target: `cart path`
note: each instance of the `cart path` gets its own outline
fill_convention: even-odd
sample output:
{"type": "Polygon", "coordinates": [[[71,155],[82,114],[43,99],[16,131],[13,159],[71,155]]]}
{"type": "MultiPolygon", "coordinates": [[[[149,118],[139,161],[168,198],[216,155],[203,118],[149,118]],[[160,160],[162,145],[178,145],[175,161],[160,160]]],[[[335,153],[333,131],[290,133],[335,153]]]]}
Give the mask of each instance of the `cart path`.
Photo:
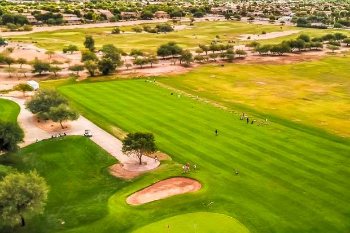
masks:
{"type": "MultiPolygon", "coordinates": [[[[88,129],[91,130],[93,135],[90,139],[102,148],[116,158],[119,162],[123,164],[123,168],[128,171],[136,171],[141,172],[150,170],[154,169],[158,167],[160,163],[158,160],[156,163],[154,159],[143,155],[142,160],[143,164],[141,165],[138,164],[138,158],[135,156],[128,156],[122,153],[122,142],[118,139],[112,135],[102,129],[81,115],[78,120],[70,122],[71,128],[64,131],[67,135],[78,135],[82,136],[87,128],[88,129]]],[[[32,113],[25,108],[25,100],[11,97],[0,97],[6,99],[13,101],[19,105],[21,109],[18,118],[18,122],[24,131],[25,135],[24,142],[20,144],[20,148],[26,146],[36,142],[36,140],[42,141],[41,140],[50,138],[54,134],[59,134],[54,132],[48,132],[37,127],[34,122],[34,118],[32,113]]]]}

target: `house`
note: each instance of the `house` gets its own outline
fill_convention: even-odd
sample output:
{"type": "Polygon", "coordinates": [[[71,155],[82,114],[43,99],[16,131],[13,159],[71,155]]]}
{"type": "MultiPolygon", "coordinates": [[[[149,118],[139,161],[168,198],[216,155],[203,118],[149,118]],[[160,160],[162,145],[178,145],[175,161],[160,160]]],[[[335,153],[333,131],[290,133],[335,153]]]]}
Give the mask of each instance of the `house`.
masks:
{"type": "Polygon", "coordinates": [[[62,18],[65,23],[73,25],[81,24],[81,19],[79,18],[74,14],[62,14],[62,18]]]}
{"type": "Polygon", "coordinates": [[[169,18],[169,14],[167,12],[163,11],[156,11],[154,14],[155,17],[159,19],[160,18],[169,18]]]}
{"type": "Polygon", "coordinates": [[[96,14],[103,14],[105,15],[107,20],[109,20],[115,16],[108,10],[98,9],[93,9],[93,12],[96,14]]]}
{"type": "Polygon", "coordinates": [[[109,21],[110,19],[115,17],[114,16],[109,10],[104,10],[100,9],[102,10],[98,10],[100,14],[104,14],[109,21]]]}
{"type": "Polygon", "coordinates": [[[121,12],[121,16],[123,20],[128,19],[138,19],[136,18],[140,17],[140,13],[138,12],[121,12]]]}
{"type": "Polygon", "coordinates": [[[29,13],[22,13],[21,15],[25,16],[30,24],[37,24],[38,22],[36,18],[32,15],[29,13]]]}

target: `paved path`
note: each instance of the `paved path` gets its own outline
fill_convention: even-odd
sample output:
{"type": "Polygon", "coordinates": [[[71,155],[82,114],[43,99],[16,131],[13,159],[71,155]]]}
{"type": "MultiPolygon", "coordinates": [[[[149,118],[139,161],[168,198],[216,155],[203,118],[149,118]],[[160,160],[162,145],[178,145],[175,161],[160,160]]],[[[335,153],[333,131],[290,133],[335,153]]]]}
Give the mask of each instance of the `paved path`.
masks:
{"type": "MultiPolygon", "coordinates": [[[[139,166],[137,157],[124,155],[122,152],[122,142],[90,121],[81,115],[77,121],[70,122],[71,128],[64,131],[67,135],[83,135],[86,129],[92,130],[93,136],[91,139],[93,141],[117,159],[124,165],[123,168],[129,171],[138,171],[140,172],[154,169],[160,165],[159,161],[155,162],[153,158],[143,156],[142,160],[144,164],[140,165],[139,166]]],[[[0,97],[2,98],[11,100],[18,104],[22,108],[18,117],[18,122],[24,131],[25,135],[24,142],[19,146],[23,147],[36,142],[37,138],[40,142],[40,140],[51,138],[52,134],[59,134],[52,132],[48,132],[37,127],[34,122],[33,114],[26,109],[25,108],[25,100],[11,97],[0,97]]]]}

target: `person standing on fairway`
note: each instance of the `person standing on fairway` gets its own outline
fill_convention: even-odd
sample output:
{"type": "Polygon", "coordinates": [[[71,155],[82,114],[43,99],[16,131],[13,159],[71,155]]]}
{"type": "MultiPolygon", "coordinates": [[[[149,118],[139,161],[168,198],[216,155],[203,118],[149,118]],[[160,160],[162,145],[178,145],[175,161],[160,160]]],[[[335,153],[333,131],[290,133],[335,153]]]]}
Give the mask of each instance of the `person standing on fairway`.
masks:
{"type": "Polygon", "coordinates": [[[218,135],[218,130],[216,128],[215,133],[217,137],[218,135]]]}
{"type": "Polygon", "coordinates": [[[247,124],[249,124],[249,117],[247,117],[247,124]]]}

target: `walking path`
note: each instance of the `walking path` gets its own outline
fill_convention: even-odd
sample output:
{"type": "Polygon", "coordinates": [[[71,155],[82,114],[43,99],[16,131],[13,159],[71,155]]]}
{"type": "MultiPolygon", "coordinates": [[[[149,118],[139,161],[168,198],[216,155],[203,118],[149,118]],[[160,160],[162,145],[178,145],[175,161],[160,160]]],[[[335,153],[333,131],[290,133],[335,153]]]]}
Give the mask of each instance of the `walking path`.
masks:
{"type": "MultiPolygon", "coordinates": [[[[142,158],[143,164],[141,165],[138,164],[138,158],[133,156],[128,156],[122,153],[122,142],[90,121],[81,115],[77,121],[70,122],[71,128],[64,131],[67,135],[83,135],[86,129],[91,130],[93,135],[90,139],[93,141],[123,164],[123,169],[135,172],[135,171],[140,172],[146,171],[154,169],[158,167],[160,163],[152,158],[144,156],[142,158]]],[[[37,127],[34,121],[34,115],[29,111],[25,107],[25,100],[12,97],[0,97],[1,98],[8,99],[13,101],[19,105],[21,109],[20,113],[18,117],[18,122],[24,131],[25,135],[24,142],[19,146],[23,147],[36,142],[36,140],[42,141],[40,140],[51,138],[52,134],[57,134],[59,133],[48,132],[37,127]]]]}

